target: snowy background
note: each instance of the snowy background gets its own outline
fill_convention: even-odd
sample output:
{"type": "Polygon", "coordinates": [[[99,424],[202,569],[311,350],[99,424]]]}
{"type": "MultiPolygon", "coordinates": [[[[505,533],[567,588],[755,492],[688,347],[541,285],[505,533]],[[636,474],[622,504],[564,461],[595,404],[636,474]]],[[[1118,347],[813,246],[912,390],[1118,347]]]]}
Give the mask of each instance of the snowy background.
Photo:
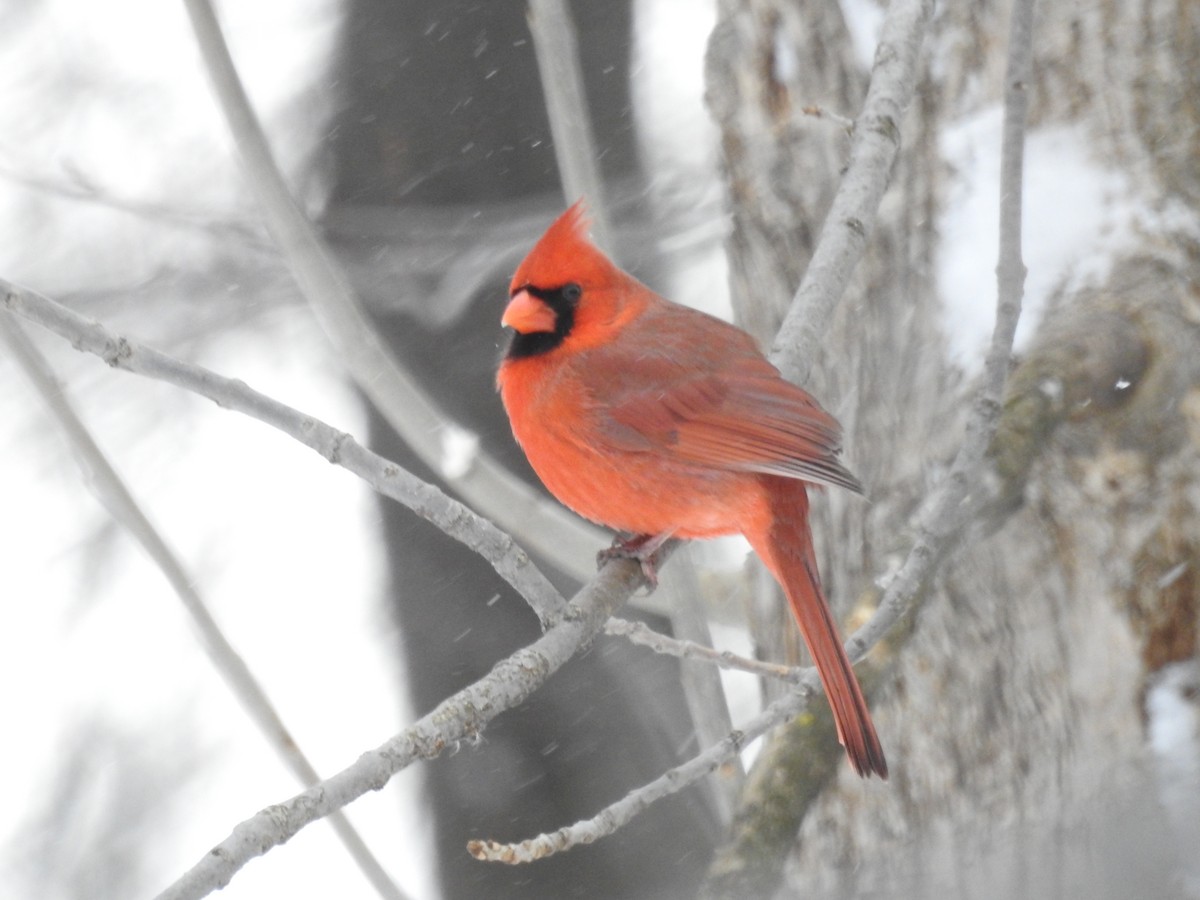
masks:
{"type": "MultiPolygon", "coordinates": [[[[13,779],[0,823],[0,882],[10,896],[91,897],[87,880],[102,876],[124,896],[143,896],[169,883],[242,818],[299,790],[211,668],[177,600],[158,571],[91,494],[77,463],[13,361],[0,355],[0,617],[0,705],[7,733],[0,756],[13,779]],[[115,808],[127,811],[130,829],[115,835],[97,827],[115,808]],[[164,789],[182,775],[187,791],[164,789]]],[[[70,303],[76,290],[113,300],[88,311],[121,332],[222,373],[361,437],[365,414],[319,329],[282,275],[268,294],[219,268],[227,241],[262,237],[205,80],[181,4],[139,0],[52,0],[0,14],[9,34],[0,41],[0,120],[0,275],[70,303]],[[163,269],[182,260],[217,266],[206,311],[183,310],[163,269]],[[230,319],[241,325],[192,335],[176,323],[230,319]]],[[[55,366],[66,394],[182,560],[229,637],[267,688],[300,744],[324,774],[338,770],[406,723],[391,621],[382,604],[383,566],[374,503],[358,480],[269,428],[157,383],[114,371],[29,327],[30,335],[55,366]]],[[[245,82],[297,192],[312,204],[320,201],[318,154],[329,107],[325,62],[338,23],[334,0],[265,1],[222,5],[223,22],[245,82]]],[[[1042,302],[1081,261],[1106,260],[1145,215],[1122,176],[1091,160],[1084,136],[1058,126],[1031,134],[1026,165],[1025,258],[1030,270],[1022,335],[1031,334],[1042,302]]],[[[944,151],[955,177],[942,220],[939,283],[957,362],[971,372],[990,333],[995,288],[1000,110],[987,109],[962,122],[945,137],[944,151]]],[[[702,106],[702,53],[714,11],[690,0],[653,0],[638,8],[637,113],[663,175],[717,191],[715,135],[702,106]]],[[[374,897],[323,824],[244,869],[222,897],[374,897]]],[[[418,771],[410,770],[348,810],[392,875],[416,898],[433,897],[416,795],[418,771]]],[[[1151,704],[1165,714],[1152,733],[1197,784],[1187,709],[1167,693],[1151,704]]],[[[674,278],[679,300],[707,296],[723,278],[723,261],[711,254],[674,278]]],[[[872,3],[854,2],[851,27],[864,60],[871,56],[880,13],[872,3]]]]}
{"type": "MultiPolygon", "coordinates": [[[[240,820],[300,789],[210,665],[176,596],[139,546],[111,522],[22,373],[0,355],[0,500],[7,514],[0,518],[0,671],[6,771],[19,774],[0,824],[0,880],[8,897],[147,896],[172,881],[240,820]],[[120,809],[131,825],[119,835],[98,827],[120,809]]],[[[96,5],[66,0],[7,14],[0,107],[8,127],[0,146],[0,273],[68,303],[76,290],[114,300],[87,311],[124,334],[235,378],[357,436],[365,431],[365,414],[319,329],[285,277],[273,285],[241,284],[236,269],[220,269],[229,242],[257,234],[251,196],[238,175],[224,124],[211,97],[182,5],[139,0],[96,5]],[[211,283],[180,285],[161,273],[181,263],[219,268],[211,283]],[[186,307],[175,295],[199,289],[206,308],[186,307]]],[[[384,569],[374,501],[359,480],[268,427],[162,384],[114,371],[51,336],[26,329],[54,366],[69,399],[195,580],[195,585],[318,769],[331,774],[399,730],[407,721],[391,620],[382,602],[384,569]]],[[[336,3],[227,4],[221,11],[240,70],[286,170],[308,179],[328,108],[324,61],[337,30],[336,3]]],[[[306,830],[273,858],[249,866],[223,896],[374,897],[326,825],[306,830]]],[[[432,894],[421,828],[405,827],[397,810],[407,804],[415,818],[416,771],[410,770],[348,812],[395,878],[419,898],[432,894]]],[[[319,184],[300,181],[295,188],[312,200],[319,184]]]]}

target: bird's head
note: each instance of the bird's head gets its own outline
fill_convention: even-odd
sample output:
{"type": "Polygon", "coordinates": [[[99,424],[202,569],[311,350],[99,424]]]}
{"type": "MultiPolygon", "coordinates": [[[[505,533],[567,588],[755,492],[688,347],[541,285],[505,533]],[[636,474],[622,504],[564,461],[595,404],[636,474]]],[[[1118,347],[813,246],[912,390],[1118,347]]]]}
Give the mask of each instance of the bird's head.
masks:
{"type": "Polygon", "coordinates": [[[541,354],[553,349],[570,339],[573,346],[581,347],[601,342],[633,312],[636,281],[616,267],[588,237],[589,221],[582,198],[564,212],[547,230],[518,267],[510,285],[510,298],[501,323],[517,332],[508,352],[509,358],[541,354]]]}

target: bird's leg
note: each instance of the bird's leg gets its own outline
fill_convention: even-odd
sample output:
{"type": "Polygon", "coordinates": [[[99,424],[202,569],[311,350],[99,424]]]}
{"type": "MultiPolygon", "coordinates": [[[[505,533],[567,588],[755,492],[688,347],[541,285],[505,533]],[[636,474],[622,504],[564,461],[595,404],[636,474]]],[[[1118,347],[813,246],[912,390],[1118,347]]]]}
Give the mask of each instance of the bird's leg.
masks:
{"type": "Polygon", "coordinates": [[[653,535],[647,534],[635,535],[630,538],[616,537],[611,547],[597,554],[598,567],[613,559],[631,559],[637,561],[646,580],[653,591],[658,585],[656,552],[672,537],[672,532],[668,531],[653,535]]]}

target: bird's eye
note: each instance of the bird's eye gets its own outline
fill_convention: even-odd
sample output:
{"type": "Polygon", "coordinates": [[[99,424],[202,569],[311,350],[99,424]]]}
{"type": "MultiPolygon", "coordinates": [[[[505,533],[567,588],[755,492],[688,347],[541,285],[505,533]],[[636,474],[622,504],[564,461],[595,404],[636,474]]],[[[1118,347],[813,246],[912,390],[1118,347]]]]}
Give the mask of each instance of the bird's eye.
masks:
{"type": "Polygon", "coordinates": [[[564,299],[568,302],[573,303],[580,299],[582,292],[581,286],[576,283],[568,283],[562,288],[561,292],[564,299]]]}

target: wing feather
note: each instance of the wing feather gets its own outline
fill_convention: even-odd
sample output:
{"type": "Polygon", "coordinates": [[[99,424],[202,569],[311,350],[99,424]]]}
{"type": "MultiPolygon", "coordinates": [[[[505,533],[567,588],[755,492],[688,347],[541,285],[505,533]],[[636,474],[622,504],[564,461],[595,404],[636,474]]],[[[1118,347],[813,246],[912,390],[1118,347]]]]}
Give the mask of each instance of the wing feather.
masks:
{"type": "Polygon", "coordinates": [[[784,380],[755,350],[755,365],[721,364],[715,372],[709,367],[657,365],[654,353],[635,360],[636,378],[625,379],[619,366],[596,408],[601,412],[601,436],[612,448],[630,452],[653,452],[694,465],[770,474],[841,486],[862,493],[862,484],[838,461],[842,433],[836,421],[801,389],[784,380]]]}
{"type": "Polygon", "coordinates": [[[573,381],[581,390],[580,404],[588,410],[587,439],[600,441],[610,450],[628,453],[653,453],[689,466],[762,473],[841,486],[862,493],[862,484],[838,460],[841,444],[841,427],[807,392],[785,380],[763,356],[747,333],[714,317],[656,299],[618,340],[594,345],[572,357],[573,381]]]}

